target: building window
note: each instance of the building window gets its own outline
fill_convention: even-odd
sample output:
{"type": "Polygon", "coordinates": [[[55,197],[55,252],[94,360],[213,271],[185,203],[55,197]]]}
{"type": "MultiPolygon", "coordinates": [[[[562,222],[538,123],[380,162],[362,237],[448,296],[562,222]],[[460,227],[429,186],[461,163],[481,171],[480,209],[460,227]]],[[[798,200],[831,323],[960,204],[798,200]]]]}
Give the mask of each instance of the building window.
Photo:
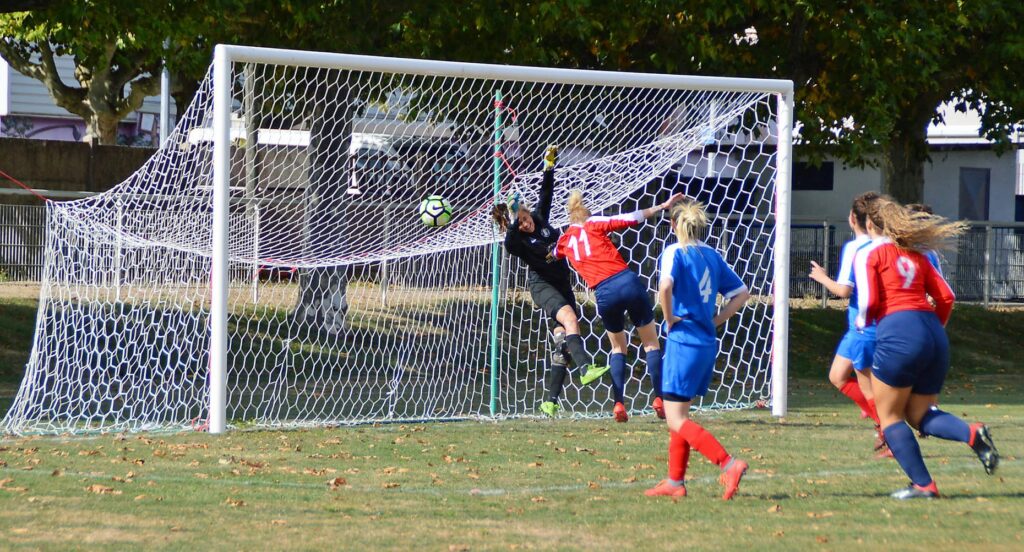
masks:
{"type": "Polygon", "coordinates": [[[1015,198],[1015,222],[1024,222],[1024,195],[1016,195],[1015,198]]]}
{"type": "Polygon", "coordinates": [[[801,162],[795,162],[793,165],[792,190],[801,190],[832,191],[834,184],[834,162],[824,162],[819,166],[815,166],[809,163],[801,162]]]}
{"type": "Polygon", "coordinates": [[[989,217],[990,169],[972,168],[960,168],[960,182],[959,219],[986,221],[989,217]]]}

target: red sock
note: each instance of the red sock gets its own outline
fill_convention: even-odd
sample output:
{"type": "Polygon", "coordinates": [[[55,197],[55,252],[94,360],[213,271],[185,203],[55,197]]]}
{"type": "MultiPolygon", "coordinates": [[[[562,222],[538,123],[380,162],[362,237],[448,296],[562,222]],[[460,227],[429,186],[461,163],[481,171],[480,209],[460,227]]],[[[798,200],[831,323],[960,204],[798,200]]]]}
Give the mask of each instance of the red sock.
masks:
{"type": "Polygon", "coordinates": [[[686,420],[678,433],[695,449],[719,467],[724,467],[731,458],[724,448],[714,436],[698,424],[691,420],[686,420]]]}
{"type": "Polygon", "coordinates": [[[682,435],[678,432],[670,432],[668,468],[668,477],[675,481],[683,481],[684,479],[689,460],[690,446],[682,435]]]}
{"type": "Polygon", "coordinates": [[[873,420],[877,426],[881,425],[880,424],[880,420],[878,416],[876,404],[874,398],[865,400],[870,408],[867,411],[869,415],[873,420]]]}
{"type": "Polygon", "coordinates": [[[848,397],[852,400],[862,409],[870,414],[874,413],[874,410],[864,396],[856,379],[848,379],[845,384],[840,388],[840,392],[848,397]]]}

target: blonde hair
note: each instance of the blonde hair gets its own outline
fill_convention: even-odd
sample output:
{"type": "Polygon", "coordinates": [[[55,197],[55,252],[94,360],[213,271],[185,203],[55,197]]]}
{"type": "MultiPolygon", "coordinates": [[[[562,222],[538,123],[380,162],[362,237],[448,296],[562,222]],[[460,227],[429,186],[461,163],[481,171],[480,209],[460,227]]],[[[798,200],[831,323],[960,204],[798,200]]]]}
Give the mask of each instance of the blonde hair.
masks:
{"type": "Polygon", "coordinates": [[[949,240],[967,231],[967,224],[962,221],[949,221],[942,217],[921,212],[914,212],[895,201],[881,198],[869,206],[868,219],[899,247],[920,252],[941,249],[950,249],[954,246],[949,240]]]}
{"type": "Polygon", "coordinates": [[[583,193],[579,190],[574,190],[570,192],[567,203],[567,210],[570,224],[577,224],[585,222],[591,215],[591,211],[583,204],[583,193]]]}
{"type": "Polygon", "coordinates": [[[672,207],[670,214],[673,229],[678,239],[681,244],[688,245],[698,240],[708,225],[708,219],[702,203],[690,200],[685,200],[672,207]]]}

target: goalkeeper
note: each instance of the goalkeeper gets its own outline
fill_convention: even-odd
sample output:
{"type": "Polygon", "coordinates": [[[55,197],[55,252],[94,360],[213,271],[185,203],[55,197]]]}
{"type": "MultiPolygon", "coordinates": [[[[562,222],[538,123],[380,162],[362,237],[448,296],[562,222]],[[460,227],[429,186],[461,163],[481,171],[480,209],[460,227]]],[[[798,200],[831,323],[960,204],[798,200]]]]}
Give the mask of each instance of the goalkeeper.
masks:
{"type": "Polygon", "coordinates": [[[575,296],[572,289],[569,267],[565,259],[554,259],[550,254],[560,236],[559,231],[550,226],[549,219],[554,190],[554,169],[557,158],[557,146],[549,146],[545,152],[543,178],[537,208],[531,211],[517,193],[505,204],[497,204],[492,211],[493,219],[505,235],[504,246],[509,253],[521,259],[528,266],[528,287],[533,302],[555,322],[551,350],[551,364],[547,384],[547,400],[539,407],[545,415],[554,416],[560,408],[558,404],[567,374],[567,357],[571,357],[577,368],[587,370],[580,380],[585,384],[598,380],[609,368],[595,365],[585,350],[579,330],[575,296]]]}

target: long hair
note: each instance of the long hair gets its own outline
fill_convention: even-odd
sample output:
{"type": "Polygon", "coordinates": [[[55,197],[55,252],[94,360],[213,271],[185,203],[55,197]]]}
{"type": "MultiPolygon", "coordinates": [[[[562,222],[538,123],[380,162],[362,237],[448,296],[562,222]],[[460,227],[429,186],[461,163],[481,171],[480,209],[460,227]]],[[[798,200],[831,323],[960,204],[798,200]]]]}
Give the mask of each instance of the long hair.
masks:
{"type": "Polygon", "coordinates": [[[951,239],[965,232],[967,228],[966,223],[961,221],[949,221],[942,217],[921,212],[913,212],[897,202],[881,198],[869,207],[868,219],[899,247],[920,252],[941,249],[952,249],[951,239]]]}
{"type": "Polygon", "coordinates": [[[570,224],[579,224],[585,222],[591,215],[591,211],[583,204],[583,193],[579,190],[572,190],[567,201],[567,210],[570,224]]]}
{"type": "Polygon", "coordinates": [[[503,203],[498,203],[492,209],[492,217],[502,233],[506,233],[511,224],[511,220],[508,206],[503,203]]]}
{"type": "Polygon", "coordinates": [[[672,207],[670,214],[673,229],[680,243],[685,245],[689,245],[698,240],[707,227],[708,219],[702,203],[690,200],[685,200],[672,207]]]}
{"type": "Polygon", "coordinates": [[[889,198],[873,191],[869,191],[856,196],[853,200],[851,208],[857,223],[861,229],[866,229],[866,224],[869,207],[873,202],[883,198],[889,198]]]}

